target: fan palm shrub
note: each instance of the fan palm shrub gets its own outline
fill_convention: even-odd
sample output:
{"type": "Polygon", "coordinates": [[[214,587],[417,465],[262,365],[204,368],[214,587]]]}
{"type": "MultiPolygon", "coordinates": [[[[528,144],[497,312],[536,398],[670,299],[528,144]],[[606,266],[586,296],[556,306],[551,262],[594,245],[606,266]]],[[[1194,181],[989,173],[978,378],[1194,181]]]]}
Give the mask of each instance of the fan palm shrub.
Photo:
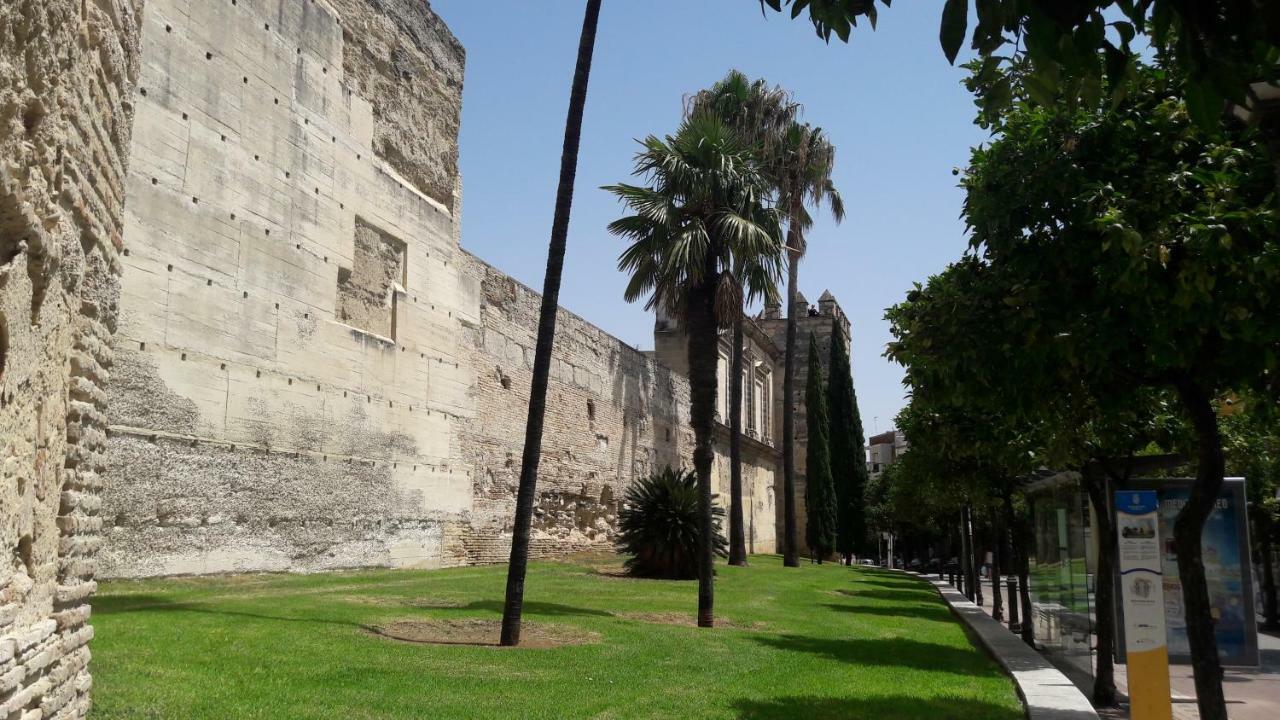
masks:
{"type": "MultiPolygon", "coordinates": [[[[619,514],[619,533],[617,541],[618,552],[631,556],[624,564],[628,573],[640,577],[679,580],[698,578],[698,556],[700,537],[700,514],[698,481],[695,472],[668,468],[640,480],[627,489],[619,514]]],[[[727,555],[727,541],[721,531],[724,509],[712,506],[713,550],[719,556],[727,555]]]]}

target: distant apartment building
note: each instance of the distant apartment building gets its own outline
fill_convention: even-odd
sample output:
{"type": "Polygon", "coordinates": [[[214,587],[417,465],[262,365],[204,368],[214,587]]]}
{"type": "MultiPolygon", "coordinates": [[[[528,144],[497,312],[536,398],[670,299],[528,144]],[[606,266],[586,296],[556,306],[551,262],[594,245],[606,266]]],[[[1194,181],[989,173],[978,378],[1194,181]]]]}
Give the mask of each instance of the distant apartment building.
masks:
{"type": "Polygon", "coordinates": [[[880,473],[888,466],[896,462],[909,447],[904,433],[895,430],[891,430],[870,437],[868,447],[868,471],[873,474],[880,473]]]}

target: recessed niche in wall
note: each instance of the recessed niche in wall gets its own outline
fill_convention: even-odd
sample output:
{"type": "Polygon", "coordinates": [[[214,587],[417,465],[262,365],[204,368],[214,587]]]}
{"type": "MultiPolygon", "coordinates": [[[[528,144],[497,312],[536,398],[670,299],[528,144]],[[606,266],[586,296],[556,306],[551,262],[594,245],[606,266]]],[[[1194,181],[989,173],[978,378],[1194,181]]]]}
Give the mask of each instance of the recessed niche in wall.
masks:
{"type": "Polygon", "coordinates": [[[340,321],[376,335],[397,339],[396,317],[398,292],[403,294],[407,279],[407,246],[403,241],[371,225],[362,218],[356,217],[352,268],[339,267],[337,287],[337,314],[340,321]]]}

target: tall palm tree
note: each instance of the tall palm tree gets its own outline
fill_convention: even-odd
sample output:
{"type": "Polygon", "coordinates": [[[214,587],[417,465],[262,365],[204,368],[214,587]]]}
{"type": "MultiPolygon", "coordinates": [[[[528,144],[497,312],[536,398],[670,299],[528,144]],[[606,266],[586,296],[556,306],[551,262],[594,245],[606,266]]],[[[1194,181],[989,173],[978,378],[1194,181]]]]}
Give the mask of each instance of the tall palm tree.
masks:
{"type": "Polygon", "coordinates": [[[743,143],[737,133],[713,113],[697,112],[685,118],[677,132],[663,140],[650,135],[637,156],[634,174],[647,180],[644,186],[620,184],[604,188],[618,196],[632,213],[608,225],[610,232],[631,242],[619,258],[619,268],[632,275],[624,295],[629,302],[647,298],[647,309],[659,308],[684,322],[688,338],[688,360],[691,391],[691,424],[695,434],[694,467],[698,479],[700,515],[698,626],[712,627],[714,614],[711,470],[713,458],[712,440],[717,390],[716,378],[719,329],[742,308],[742,291],[733,269],[755,266],[759,275],[774,282],[781,276],[782,251],[779,215],[769,202],[770,186],[751,147],[743,143]]]}
{"type": "MultiPolygon", "coordinates": [[[[770,86],[762,79],[752,80],[738,70],[732,70],[712,87],[696,94],[690,103],[690,112],[710,112],[719,117],[736,131],[744,141],[754,146],[765,176],[777,190],[782,146],[787,132],[795,122],[800,110],[790,93],[779,86],[770,86]]],[[[729,418],[730,432],[730,458],[729,565],[743,566],[747,565],[742,489],[741,443],[744,361],[744,338],[745,306],[757,299],[776,302],[776,284],[767,284],[768,295],[743,291],[744,304],[734,318],[729,418]]],[[[736,274],[742,279],[749,268],[740,268],[736,274]]]]}
{"type": "Polygon", "coordinates": [[[577,165],[583,115],[601,4],[601,0],[587,0],[565,130],[559,181],[540,312],[520,477],[504,605],[500,644],[504,646],[519,645],[524,588],[529,550],[529,542],[544,422],[546,398],[558,309],[558,302],[577,165]]]}
{"type": "Polygon", "coordinates": [[[799,567],[795,489],[795,450],[794,446],[795,382],[797,318],[797,292],[799,263],[806,250],[805,232],[812,226],[812,218],[808,211],[809,206],[816,208],[826,204],[836,222],[842,222],[844,215],[843,201],[831,178],[834,167],[835,149],[821,129],[805,124],[794,123],[787,131],[782,152],[778,205],[787,215],[788,280],[786,295],[788,300],[783,395],[784,533],[784,566],[799,567]]]}

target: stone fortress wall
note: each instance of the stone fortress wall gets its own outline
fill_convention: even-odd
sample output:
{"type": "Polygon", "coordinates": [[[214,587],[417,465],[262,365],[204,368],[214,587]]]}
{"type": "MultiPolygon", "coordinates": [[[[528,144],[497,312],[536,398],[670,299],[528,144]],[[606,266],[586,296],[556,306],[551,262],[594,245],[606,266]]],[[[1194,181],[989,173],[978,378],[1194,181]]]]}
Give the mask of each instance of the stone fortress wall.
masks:
{"type": "MultiPolygon", "coordinates": [[[[124,273],[108,453],[103,574],[125,576],[272,570],[305,571],[372,565],[438,567],[507,559],[539,300],[538,295],[460,248],[457,136],[464,50],[424,2],[404,0],[149,0],[143,22],[143,54],[125,233],[124,273]]],[[[612,545],[619,501],[632,480],[662,466],[687,464],[692,444],[684,377],[566,311],[560,313],[535,520],[534,551],[544,555],[612,545]]],[[[758,442],[746,456],[754,551],[773,551],[775,450],[758,442]]],[[[720,458],[721,494],[727,496],[728,470],[720,458]]]]}
{"type": "Polygon", "coordinates": [[[457,437],[475,409],[457,327],[472,309],[459,286],[453,194],[429,196],[404,178],[456,176],[456,141],[441,140],[434,155],[381,157],[373,149],[408,131],[411,104],[444,106],[442,135],[455,136],[463,52],[449,33],[417,35],[423,44],[404,46],[394,23],[363,2],[349,2],[351,14],[340,16],[328,3],[311,0],[155,0],[147,4],[142,31],[143,54],[125,236],[126,252],[110,439],[104,567],[112,576],[255,570],[310,570],[370,564],[447,564],[449,529],[470,507],[470,480],[457,437]],[[390,84],[393,74],[402,89],[373,106],[357,90],[390,84]]]}
{"type": "Polygon", "coordinates": [[[104,465],[106,387],[113,359],[109,343],[116,324],[125,172],[137,65],[139,0],[0,2],[0,442],[3,448],[0,511],[0,719],[82,718],[89,708],[90,610],[87,600],[95,588],[95,553],[103,541],[99,513],[104,465]]]}

